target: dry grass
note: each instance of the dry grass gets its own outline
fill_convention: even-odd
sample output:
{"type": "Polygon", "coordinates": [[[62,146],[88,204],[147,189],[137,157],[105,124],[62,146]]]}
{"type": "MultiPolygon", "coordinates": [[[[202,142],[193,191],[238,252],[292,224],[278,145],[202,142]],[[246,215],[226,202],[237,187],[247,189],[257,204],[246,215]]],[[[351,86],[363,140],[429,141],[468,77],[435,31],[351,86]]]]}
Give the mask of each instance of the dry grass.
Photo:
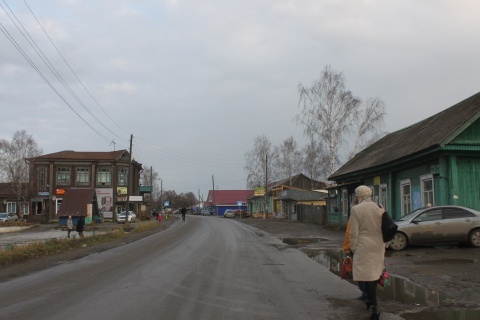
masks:
{"type": "MultiPolygon", "coordinates": [[[[4,266],[37,258],[44,256],[72,250],[87,246],[93,246],[119,239],[128,237],[129,233],[125,232],[120,227],[104,234],[94,235],[82,238],[70,239],[48,239],[24,245],[11,247],[8,249],[0,252],[0,266],[4,266]]],[[[137,223],[131,223],[130,226],[133,232],[144,232],[158,227],[158,223],[155,221],[144,221],[137,223]]]]}

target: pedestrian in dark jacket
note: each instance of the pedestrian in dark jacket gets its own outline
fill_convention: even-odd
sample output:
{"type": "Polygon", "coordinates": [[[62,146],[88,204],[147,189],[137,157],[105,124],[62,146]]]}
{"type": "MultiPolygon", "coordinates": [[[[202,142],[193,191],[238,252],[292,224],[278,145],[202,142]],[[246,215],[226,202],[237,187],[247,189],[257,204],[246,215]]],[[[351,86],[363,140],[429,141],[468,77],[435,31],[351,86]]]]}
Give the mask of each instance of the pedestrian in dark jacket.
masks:
{"type": "Polygon", "coordinates": [[[84,223],[83,217],[79,217],[78,222],[77,220],[76,231],[78,232],[79,236],[83,238],[84,237],[83,233],[84,227],[85,221],[84,223]]]}
{"type": "Polygon", "coordinates": [[[186,208],[184,207],[182,207],[181,212],[182,220],[185,221],[186,208]]]}

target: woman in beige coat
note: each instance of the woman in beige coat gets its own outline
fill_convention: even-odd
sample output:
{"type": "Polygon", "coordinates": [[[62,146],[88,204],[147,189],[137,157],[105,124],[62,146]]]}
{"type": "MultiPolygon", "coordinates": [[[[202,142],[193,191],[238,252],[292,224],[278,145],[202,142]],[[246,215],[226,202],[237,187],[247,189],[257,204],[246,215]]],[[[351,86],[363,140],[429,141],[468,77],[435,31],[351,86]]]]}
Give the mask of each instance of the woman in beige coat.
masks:
{"type": "Polygon", "coordinates": [[[372,307],[372,314],[370,319],[379,319],[379,314],[377,310],[377,305],[376,292],[377,282],[383,270],[384,262],[385,245],[382,238],[381,223],[383,211],[371,198],[372,192],[369,187],[363,185],[355,188],[355,194],[359,202],[356,206],[352,207],[350,221],[350,246],[353,253],[353,277],[354,281],[365,282],[365,285],[368,297],[367,308],[372,307]]]}

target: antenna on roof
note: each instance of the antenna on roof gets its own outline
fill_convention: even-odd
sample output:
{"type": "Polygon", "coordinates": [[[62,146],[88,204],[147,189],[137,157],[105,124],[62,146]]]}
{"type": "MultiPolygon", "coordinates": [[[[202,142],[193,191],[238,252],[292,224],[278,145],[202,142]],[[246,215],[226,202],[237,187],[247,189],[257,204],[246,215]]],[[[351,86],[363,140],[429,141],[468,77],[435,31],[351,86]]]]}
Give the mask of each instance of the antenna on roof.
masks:
{"type": "Polygon", "coordinates": [[[114,146],[114,152],[115,150],[115,142],[113,139],[112,141],[109,145],[109,146],[113,144],[114,146]]]}

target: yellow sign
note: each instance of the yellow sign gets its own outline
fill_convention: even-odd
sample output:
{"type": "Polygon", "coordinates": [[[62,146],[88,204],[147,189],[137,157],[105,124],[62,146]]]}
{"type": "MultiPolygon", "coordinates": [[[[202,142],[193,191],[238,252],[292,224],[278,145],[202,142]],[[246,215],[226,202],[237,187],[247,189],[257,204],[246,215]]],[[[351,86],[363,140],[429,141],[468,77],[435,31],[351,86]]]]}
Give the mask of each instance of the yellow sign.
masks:
{"type": "Polygon", "coordinates": [[[261,196],[265,195],[265,188],[263,187],[255,187],[254,190],[254,196],[261,196]]]}
{"type": "Polygon", "coordinates": [[[380,176],[375,176],[373,180],[374,181],[374,185],[380,185],[381,180],[380,182],[380,176]]]}
{"type": "Polygon", "coordinates": [[[117,187],[117,195],[126,195],[127,193],[127,187],[117,187]]]}

